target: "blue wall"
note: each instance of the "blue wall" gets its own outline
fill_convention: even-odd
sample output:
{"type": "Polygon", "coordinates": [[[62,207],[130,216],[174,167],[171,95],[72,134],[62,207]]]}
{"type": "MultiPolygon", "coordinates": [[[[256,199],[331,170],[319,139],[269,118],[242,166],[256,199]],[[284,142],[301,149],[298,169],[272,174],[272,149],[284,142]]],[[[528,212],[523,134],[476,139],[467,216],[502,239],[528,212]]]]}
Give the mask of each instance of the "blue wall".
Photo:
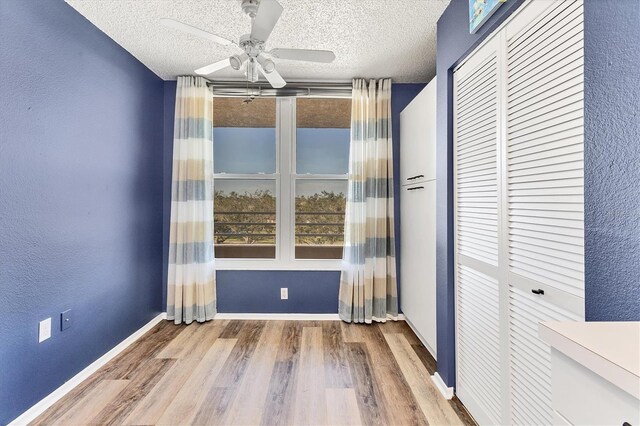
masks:
{"type": "MultiPolygon", "coordinates": [[[[637,71],[640,60],[640,37],[638,5],[636,0],[586,0],[585,5],[585,303],[587,320],[640,320],[640,189],[640,136],[638,112],[640,108],[640,75],[637,71]]],[[[468,34],[467,0],[453,0],[438,22],[437,70],[438,80],[438,208],[437,227],[438,372],[449,386],[455,386],[455,350],[453,281],[452,136],[452,69],[499,24],[520,5],[522,1],[509,1],[503,5],[477,35],[468,34]]]]}
{"type": "Polygon", "coordinates": [[[114,42],[62,1],[0,0],[0,178],[0,307],[0,424],[6,424],[161,312],[162,266],[162,127],[162,81],[114,42]],[[38,321],[52,317],[52,338],[38,345],[38,321]],[[74,325],[65,332],[59,332],[59,313],[72,308],[74,325]]]}
{"type": "MultiPolygon", "coordinates": [[[[225,313],[337,313],[339,282],[340,273],[336,271],[217,271],[217,298],[218,312],[225,313]],[[280,287],[289,287],[289,301],[280,300],[280,287]]],[[[167,256],[169,237],[173,133],[173,119],[176,85],[176,81],[165,81],[164,86],[165,91],[164,98],[164,214],[163,245],[164,249],[163,280],[166,284],[167,256]]],[[[394,184],[395,194],[399,194],[399,136],[399,114],[426,84],[392,84],[392,120],[394,160],[394,184]]],[[[400,248],[399,196],[395,197],[397,271],[399,277],[400,248]]],[[[162,300],[166,300],[165,293],[162,300]]]]}
{"type": "Polygon", "coordinates": [[[640,72],[640,45],[639,4],[637,0],[592,0],[585,2],[585,265],[585,299],[586,319],[600,321],[640,321],[640,116],[640,72]]]}
{"type": "Polygon", "coordinates": [[[218,312],[231,313],[337,313],[338,296],[340,272],[336,271],[217,271],[217,302],[218,312]],[[288,287],[289,299],[284,301],[280,299],[280,287],[288,287]]]}

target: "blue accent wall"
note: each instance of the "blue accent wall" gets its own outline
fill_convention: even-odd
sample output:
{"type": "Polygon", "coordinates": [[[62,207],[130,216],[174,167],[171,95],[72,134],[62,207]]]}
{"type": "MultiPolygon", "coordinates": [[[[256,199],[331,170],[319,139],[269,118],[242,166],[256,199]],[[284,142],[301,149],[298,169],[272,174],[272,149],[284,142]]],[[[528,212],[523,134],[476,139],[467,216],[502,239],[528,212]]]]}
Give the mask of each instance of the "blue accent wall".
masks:
{"type": "Polygon", "coordinates": [[[474,34],[469,34],[468,23],[468,0],[452,0],[438,22],[437,29],[437,147],[436,151],[437,169],[436,242],[437,296],[437,369],[444,382],[449,386],[455,386],[455,332],[454,309],[453,218],[453,179],[452,172],[453,158],[452,147],[453,143],[452,70],[459,63],[514,11],[522,4],[522,0],[510,0],[501,6],[487,22],[474,34]]]}
{"type": "MultiPolygon", "coordinates": [[[[638,4],[636,0],[585,0],[585,307],[587,320],[640,320],[640,189],[640,131],[638,113],[640,109],[640,75],[637,71],[640,60],[640,34],[638,4]]],[[[438,372],[448,386],[455,386],[455,346],[453,248],[452,111],[452,69],[463,59],[492,31],[523,3],[519,0],[506,2],[475,36],[468,33],[467,0],[453,0],[439,20],[437,31],[438,119],[437,142],[438,187],[437,200],[437,268],[438,372]]]]}
{"type": "Polygon", "coordinates": [[[336,271],[232,271],[217,271],[217,302],[218,312],[233,313],[337,313],[339,282],[340,272],[336,271]],[[288,287],[289,300],[280,300],[280,291],[281,287],[288,287]]]}
{"type": "Polygon", "coordinates": [[[604,321],[640,321],[640,72],[640,11],[638,0],[586,0],[585,5],[585,194],[585,311],[587,320],[604,321]]]}
{"type": "MultiPolygon", "coordinates": [[[[217,271],[217,305],[219,313],[338,313],[339,272],[335,271],[232,271],[217,271]],[[289,287],[289,300],[280,300],[280,287],[289,287]]],[[[167,254],[169,239],[173,137],[173,117],[175,105],[176,81],[165,81],[164,86],[164,159],[163,256],[163,283],[167,278],[167,254]]],[[[425,87],[424,83],[409,84],[395,83],[392,87],[392,120],[394,167],[394,176],[396,232],[397,273],[399,278],[400,252],[399,176],[400,170],[399,154],[400,128],[399,121],[400,113],[417,94],[425,87]]],[[[163,303],[166,303],[166,293],[163,293],[163,303]]]]}
{"type": "Polygon", "coordinates": [[[163,81],[61,0],[0,0],[0,220],[0,307],[0,424],[6,424],[83,369],[162,311],[162,111],[163,81]],[[38,321],[52,317],[52,338],[38,344],[38,321]],[[70,329],[60,333],[60,312],[71,308],[74,322],[70,329]]]}

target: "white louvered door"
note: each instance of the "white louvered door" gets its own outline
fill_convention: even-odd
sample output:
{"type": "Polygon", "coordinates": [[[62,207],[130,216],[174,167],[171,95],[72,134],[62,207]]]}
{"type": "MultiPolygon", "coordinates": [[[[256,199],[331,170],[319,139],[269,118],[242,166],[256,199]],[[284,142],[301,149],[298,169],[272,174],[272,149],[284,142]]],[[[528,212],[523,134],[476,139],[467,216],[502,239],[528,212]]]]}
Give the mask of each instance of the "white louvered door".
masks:
{"type": "Polygon", "coordinates": [[[583,165],[583,0],[530,0],[511,17],[507,23],[454,71],[454,165],[457,394],[480,424],[544,425],[552,423],[550,349],[538,336],[538,322],[550,320],[584,320],[583,165]]]}
{"type": "Polygon", "coordinates": [[[501,423],[503,416],[501,372],[504,362],[500,345],[499,291],[498,176],[499,104],[500,98],[498,40],[486,44],[454,74],[454,143],[455,147],[454,162],[456,228],[456,315],[457,395],[481,423],[501,423]]]}
{"type": "Polygon", "coordinates": [[[536,20],[520,14],[506,28],[506,106],[508,219],[511,386],[511,423],[521,425],[552,424],[550,347],[538,337],[538,322],[549,320],[584,320],[583,179],[583,0],[547,3],[533,3],[529,6],[536,20]]]}

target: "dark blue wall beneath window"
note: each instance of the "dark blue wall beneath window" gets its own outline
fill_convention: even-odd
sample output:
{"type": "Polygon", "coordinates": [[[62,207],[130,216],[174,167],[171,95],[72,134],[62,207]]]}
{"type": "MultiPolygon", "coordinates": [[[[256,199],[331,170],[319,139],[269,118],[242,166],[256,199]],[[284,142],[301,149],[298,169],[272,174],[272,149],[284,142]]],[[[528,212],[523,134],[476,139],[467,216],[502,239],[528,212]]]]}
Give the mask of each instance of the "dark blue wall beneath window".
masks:
{"type": "Polygon", "coordinates": [[[640,321],[640,72],[640,45],[639,4],[637,0],[586,0],[585,5],[585,298],[586,319],[598,321],[640,321]]]}
{"type": "Polygon", "coordinates": [[[217,302],[218,312],[229,313],[337,313],[337,306],[340,272],[334,271],[217,271],[217,302]],[[289,300],[280,300],[280,287],[287,287],[289,300]]]}
{"type": "Polygon", "coordinates": [[[468,28],[468,0],[452,0],[438,22],[437,29],[437,149],[436,153],[437,161],[437,252],[437,324],[438,372],[448,386],[455,386],[455,350],[453,256],[453,192],[452,169],[452,69],[518,7],[522,4],[522,0],[510,0],[501,6],[491,18],[474,34],[470,34],[468,28]]]}
{"type": "Polygon", "coordinates": [[[162,81],[145,67],[61,0],[0,0],[0,220],[0,307],[0,424],[6,424],[161,312],[162,266],[162,157],[162,81]],[[38,345],[38,321],[52,317],[52,338],[38,345]],[[59,332],[59,313],[72,308],[74,325],[65,332],[59,332]]]}
{"type": "MultiPolygon", "coordinates": [[[[218,271],[217,276],[217,296],[218,312],[225,313],[337,313],[339,281],[340,273],[335,271],[218,271]],[[280,300],[280,287],[289,287],[289,301],[280,300]]],[[[176,81],[165,81],[164,88],[164,192],[163,267],[163,282],[166,283],[167,257],[169,238],[173,133],[173,120],[176,85],[176,81]]],[[[399,195],[399,134],[399,114],[426,84],[421,83],[413,84],[401,84],[392,85],[392,111],[394,170],[394,194],[399,195]]],[[[399,196],[395,197],[397,271],[399,275],[400,250],[399,217],[399,196]]],[[[162,299],[166,301],[166,293],[162,299]]]]}

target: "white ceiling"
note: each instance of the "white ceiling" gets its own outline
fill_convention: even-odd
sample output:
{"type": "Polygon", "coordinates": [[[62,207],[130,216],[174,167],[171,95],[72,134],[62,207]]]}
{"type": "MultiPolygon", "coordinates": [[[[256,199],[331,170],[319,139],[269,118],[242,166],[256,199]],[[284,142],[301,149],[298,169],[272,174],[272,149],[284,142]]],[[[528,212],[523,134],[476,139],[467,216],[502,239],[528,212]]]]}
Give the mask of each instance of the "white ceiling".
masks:
{"type": "MultiPolygon", "coordinates": [[[[426,82],[435,75],[436,46],[436,23],[450,0],[278,0],[285,9],[267,44],[268,49],[277,47],[321,49],[333,50],[338,58],[331,64],[318,64],[276,60],[277,68],[286,80],[347,81],[354,77],[390,77],[399,82],[426,82]]],[[[158,22],[161,17],[173,18],[227,38],[238,40],[239,36],[250,31],[250,18],[243,14],[238,0],[65,0],[74,8],[163,79],[174,79],[178,75],[193,74],[193,70],[239,52],[236,46],[223,46],[165,27],[158,22]]],[[[241,79],[240,72],[229,68],[213,75],[217,79],[241,79]]]]}

